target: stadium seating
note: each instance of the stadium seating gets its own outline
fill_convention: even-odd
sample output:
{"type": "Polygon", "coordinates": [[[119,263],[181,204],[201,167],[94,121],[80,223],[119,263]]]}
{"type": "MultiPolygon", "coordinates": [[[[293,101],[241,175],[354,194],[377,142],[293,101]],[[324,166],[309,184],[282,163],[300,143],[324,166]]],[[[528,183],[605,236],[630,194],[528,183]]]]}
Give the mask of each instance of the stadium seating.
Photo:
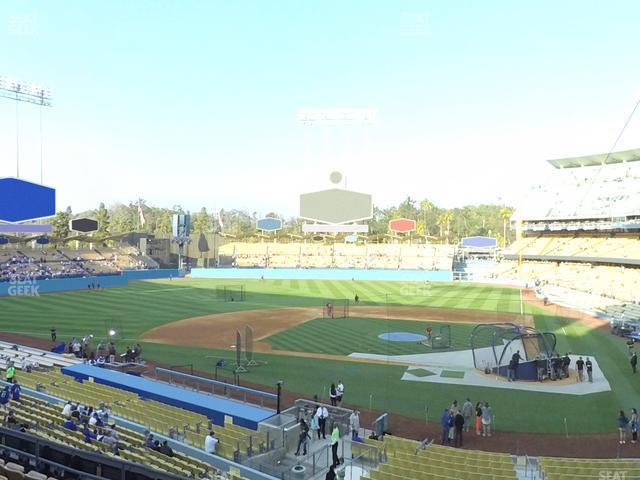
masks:
{"type": "Polygon", "coordinates": [[[236,451],[246,455],[250,448],[253,453],[266,449],[267,435],[231,424],[212,426],[206,417],[189,411],[150,400],[141,400],[136,394],[115,388],[91,382],[78,383],[71,377],[62,374],[56,369],[45,371],[20,372],[19,383],[32,389],[42,391],[62,399],[79,403],[83,405],[97,407],[101,404],[109,405],[115,415],[145,426],[151,431],[165,435],[183,437],[187,443],[199,448],[203,448],[205,435],[213,428],[220,441],[218,454],[232,460],[236,451]]]}
{"type": "Polygon", "coordinates": [[[590,167],[558,169],[554,174],[547,177],[544,183],[533,187],[527,194],[527,201],[519,210],[519,216],[524,219],[532,219],[550,221],[556,219],[565,221],[572,219],[591,219],[623,217],[640,214],[640,190],[636,187],[640,181],[640,166],[638,162],[607,165],[604,169],[600,165],[590,167]]]}
{"type": "Polygon", "coordinates": [[[158,268],[159,264],[149,257],[142,254],[133,247],[125,247],[118,249],[84,249],[76,250],[65,248],[59,249],[51,247],[38,249],[12,248],[3,247],[0,251],[0,281],[49,279],[69,277],[81,277],[112,274],[117,273],[125,269],[139,269],[158,268]]]}
{"type": "Polygon", "coordinates": [[[489,275],[493,278],[529,282],[532,286],[536,283],[542,286],[551,285],[584,292],[597,297],[602,297],[602,304],[610,304],[612,299],[629,302],[636,302],[640,299],[638,295],[640,284],[640,269],[603,265],[593,265],[589,263],[567,263],[525,261],[520,265],[515,261],[502,260],[489,275]]]}
{"type": "Polygon", "coordinates": [[[597,237],[579,236],[575,237],[557,236],[539,236],[535,237],[525,237],[513,243],[504,253],[509,254],[539,256],[554,256],[600,258],[635,259],[640,259],[640,240],[636,237],[597,237]]]}
{"type": "Polygon", "coordinates": [[[636,478],[640,477],[640,464],[637,460],[611,459],[600,460],[591,459],[555,458],[541,457],[539,461],[540,470],[544,475],[545,480],[584,480],[596,478],[636,478]],[[619,473],[617,477],[613,476],[615,472],[619,473]]]}
{"type": "MultiPolygon", "coordinates": [[[[11,407],[20,423],[30,426],[27,432],[35,435],[82,450],[102,453],[108,455],[112,455],[109,444],[98,441],[86,442],[83,434],[79,431],[73,431],[63,428],[62,424],[64,419],[59,408],[28,395],[21,395],[21,402],[12,402],[11,407]]],[[[123,427],[119,426],[117,430],[119,439],[118,443],[121,447],[118,454],[123,459],[150,467],[154,469],[187,477],[195,478],[205,471],[211,472],[210,478],[223,478],[214,473],[214,469],[209,464],[175,451],[173,457],[169,457],[161,453],[144,447],[145,436],[141,434],[123,427]]]]}
{"type": "Polygon", "coordinates": [[[365,440],[368,444],[377,446],[387,460],[386,464],[381,464],[378,470],[371,471],[368,478],[372,480],[386,480],[409,479],[413,480],[442,479],[455,479],[470,480],[474,479],[489,480],[516,480],[516,473],[512,458],[507,454],[500,454],[469,450],[454,449],[433,444],[423,447],[419,442],[393,437],[386,436],[383,441],[365,440]]]}
{"type": "Polygon", "coordinates": [[[414,245],[396,244],[372,244],[360,245],[340,243],[329,245],[310,243],[282,243],[264,244],[233,242],[220,247],[219,256],[233,259],[232,266],[241,267],[307,268],[339,268],[437,270],[451,270],[455,247],[447,245],[425,244],[414,245]]]}

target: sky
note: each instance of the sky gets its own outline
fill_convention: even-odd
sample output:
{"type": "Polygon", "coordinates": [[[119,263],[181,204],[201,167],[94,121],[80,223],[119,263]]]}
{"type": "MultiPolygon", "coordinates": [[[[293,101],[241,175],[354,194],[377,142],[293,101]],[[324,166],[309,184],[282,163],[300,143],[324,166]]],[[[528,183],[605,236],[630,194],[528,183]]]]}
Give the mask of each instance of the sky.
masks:
{"type": "MultiPolygon", "coordinates": [[[[555,173],[546,159],[608,152],[640,95],[640,37],[637,32],[640,1],[577,1],[259,0],[255,1],[67,0],[28,1],[4,0],[0,6],[0,75],[45,85],[52,91],[53,108],[18,105],[20,178],[40,182],[40,113],[43,127],[43,183],[57,188],[57,206],[77,211],[141,198],[156,206],[180,205],[188,210],[239,209],[297,215],[299,194],[332,187],[328,174],[338,170],[344,175],[347,188],[373,194],[374,204],[383,207],[398,203],[408,196],[449,208],[491,201],[513,205],[526,200],[526,187],[555,173]],[[298,120],[300,110],[368,109],[376,115],[369,124],[305,125],[298,120]]],[[[14,101],[0,98],[0,176],[16,176],[16,110],[14,101]]],[[[640,114],[636,112],[615,150],[640,147],[640,114]]]]}

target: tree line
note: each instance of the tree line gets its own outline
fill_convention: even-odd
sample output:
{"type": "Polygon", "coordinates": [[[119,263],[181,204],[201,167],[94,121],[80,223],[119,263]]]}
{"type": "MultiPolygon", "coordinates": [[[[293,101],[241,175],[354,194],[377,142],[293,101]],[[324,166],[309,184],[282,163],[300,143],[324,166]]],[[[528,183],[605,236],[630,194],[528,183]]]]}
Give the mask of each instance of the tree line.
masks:
{"type": "MultiPolygon", "coordinates": [[[[125,204],[119,203],[106,207],[103,202],[95,209],[74,215],[70,207],[57,213],[53,220],[53,237],[61,239],[70,237],[69,220],[75,217],[86,216],[97,219],[99,223],[98,238],[132,232],[148,233],[163,236],[171,235],[173,214],[191,214],[191,233],[200,234],[218,233],[231,239],[248,240],[261,234],[255,229],[259,213],[233,209],[214,212],[203,207],[197,212],[190,212],[177,205],[168,208],[149,205],[143,198],[125,204]]],[[[408,197],[398,205],[382,208],[374,206],[372,219],[366,222],[369,227],[369,241],[385,242],[392,238],[387,225],[391,219],[408,218],[416,221],[416,232],[412,233],[413,237],[421,237],[431,242],[454,243],[464,237],[479,235],[497,237],[500,242],[509,241],[509,220],[513,212],[510,206],[491,204],[472,205],[450,209],[439,207],[427,199],[420,201],[408,197]]],[[[264,216],[278,218],[283,221],[283,228],[275,234],[281,239],[299,239],[303,236],[302,225],[305,221],[295,217],[286,218],[276,212],[269,212],[264,216]]]]}

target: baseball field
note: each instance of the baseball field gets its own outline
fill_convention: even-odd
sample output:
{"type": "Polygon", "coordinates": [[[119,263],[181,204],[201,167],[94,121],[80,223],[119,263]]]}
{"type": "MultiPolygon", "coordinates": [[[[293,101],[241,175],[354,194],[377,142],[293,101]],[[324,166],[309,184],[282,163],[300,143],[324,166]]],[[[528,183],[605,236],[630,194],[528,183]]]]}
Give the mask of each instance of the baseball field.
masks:
{"type": "Polygon", "coordinates": [[[628,365],[625,342],[609,333],[602,323],[562,309],[546,308],[518,289],[490,285],[439,283],[409,285],[405,282],[345,281],[175,279],[136,282],[122,288],[49,294],[34,297],[0,297],[0,330],[48,339],[50,327],[56,326],[59,341],[93,334],[96,340],[105,338],[112,328],[120,351],[137,341],[143,345],[143,358],[171,365],[191,364],[195,370],[211,374],[217,359],[226,359],[228,369],[234,358],[235,331],[249,325],[254,329],[255,358],[265,363],[242,374],[240,380],[272,387],[282,379],[285,390],[309,397],[316,395],[327,400],[329,385],[341,378],[346,387],[345,401],[364,410],[388,411],[421,421],[439,421],[439,413],[454,400],[489,401],[495,414],[495,428],[503,431],[570,434],[615,432],[617,410],[634,408],[640,388],[628,365]],[[420,383],[402,380],[407,367],[394,362],[348,357],[352,353],[386,355],[422,354],[430,348],[418,342],[389,342],[378,337],[387,332],[425,333],[425,327],[451,326],[451,352],[468,349],[471,330],[479,323],[524,321],[557,336],[559,351],[595,357],[612,390],[588,395],[569,395],[439,383],[420,383]],[[339,299],[351,299],[349,318],[324,318],[322,306],[328,301],[335,301],[336,317],[341,312],[339,299]],[[217,294],[220,286],[244,286],[245,301],[225,301],[217,294]],[[357,293],[360,302],[352,302],[357,293]]]}

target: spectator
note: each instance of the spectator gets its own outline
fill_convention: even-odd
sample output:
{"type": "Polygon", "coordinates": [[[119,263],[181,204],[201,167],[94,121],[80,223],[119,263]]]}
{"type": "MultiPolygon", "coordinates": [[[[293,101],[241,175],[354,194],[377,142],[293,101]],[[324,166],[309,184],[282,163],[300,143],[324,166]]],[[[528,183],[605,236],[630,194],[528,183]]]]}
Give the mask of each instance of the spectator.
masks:
{"type": "Polygon", "coordinates": [[[444,445],[448,442],[449,424],[450,418],[450,410],[447,408],[445,408],[442,415],[441,419],[442,435],[441,440],[441,444],[444,445]]]}
{"type": "Polygon", "coordinates": [[[344,386],[341,379],[340,381],[339,379],[338,384],[336,390],[337,396],[337,400],[338,404],[342,405],[343,398],[344,394],[344,386]]]}
{"type": "Polygon", "coordinates": [[[14,363],[10,361],[6,370],[6,381],[9,383],[13,383],[15,379],[15,370],[14,363]]]}
{"type": "Polygon", "coordinates": [[[632,435],[632,439],[631,443],[635,444],[636,442],[637,444],[638,428],[638,414],[636,408],[632,408],[632,413],[630,421],[630,428],[632,435]]]}
{"type": "Polygon", "coordinates": [[[540,355],[537,355],[535,361],[537,372],[537,381],[542,382],[544,378],[548,360],[541,358],[540,355]]]}
{"type": "Polygon", "coordinates": [[[360,413],[358,410],[354,410],[351,414],[349,418],[350,427],[352,436],[352,438],[357,436],[359,432],[360,426],[360,413]]]}
{"type": "Polygon", "coordinates": [[[63,427],[69,430],[73,431],[77,431],[77,426],[75,422],[73,421],[72,417],[67,417],[63,424],[63,427]]]}
{"type": "MultiPolygon", "coordinates": [[[[633,352],[633,353],[630,358],[630,363],[632,370],[633,374],[635,374],[636,373],[637,365],[638,360],[636,352],[633,352]]],[[[8,377],[8,372],[7,375],[8,377]]]]}
{"type": "Polygon", "coordinates": [[[512,358],[509,362],[507,370],[508,377],[508,381],[510,382],[514,381],[515,377],[515,362],[512,358]]]}
{"type": "MultiPolygon", "coordinates": [[[[154,447],[154,435],[147,431],[147,437],[146,435],[144,446],[151,449],[154,447]]],[[[205,438],[205,442],[206,444],[206,440],[205,438]]]]}
{"type": "Polygon", "coordinates": [[[340,434],[339,428],[337,423],[335,423],[332,430],[331,435],[332,459],[333,466],[337,466],[339,463],[338,450],[340,434]]]}
{"type": "Polygon", "coordinates": [[[319,440],[321,434],[323,439],[326,439],[326,421],[328,417],[328,411],[326,407],[320,405],[316,414],[318,417],[319,424],[318,437],[319,440]]]}
{"type": "Polygon", "coordinates": [[[629,421],[625,414],[623,410],[620,410],[618,419],[619,439],[619,444],[626,444],[626,434],[629,421]]]}
{"type": "Polygon", "coordinates": [[[21,388],[21,386],[16,382],[11,385],[10,389],[12,400],[15,401],[20,402],[21,388]]]}
{"type": "Polygon", "coordinates": [[[453,410],[449,410],[449,420],[448,437],[448,441],[449,445],[454,445],[455,437],[455,418],[457,414],[457,412],[453,410]]]}
{"type": "Polygon", "coordinates": [[[569,369],[571,361],[571,360],[568,353],[565,353],[565,355],[563,358],[562,365],[564,378],[569,378],[569,369]]]}
{"type": "Polygon", "coordinates": [[[105,425],[104,424],[99,417],[99,415],[97,412],[93,412],[89,418],[89,424],[92,426],[98,427],[102,427],[105,425]]]}
{"type": "Polygon", "coordinates": [[[331,465],[325,477],[325,480],[336,480],[337,478],[335,471],[335,467],[332,465],[331,465]]]}
{"type": "Polygon", "coordinates": [[[205,452],[209,453],[210,454],[215,454],[216,452],[217,445],[219,441],[215,436],[214,432],[213,430],[209,432],[209,433],[205,439],[205,452]]]}
{"type": "Polygon", "coordinates": [[[72,403],[69,401],[67,401],[64,406],[62,410],[62,415],[65,417],[69,417],[71,414],[72,407],[72,403]]]}
{"type": "Polygon", "coordinates": [[[97,439],[97,435],[95,431],[96,430],[92,431],[89,427],[89,426],[86,422],[83,424],[83,428],[82,432],[84,436],[84,441],[87,443],[92,443],[92,440],[97,439]]]}
{"type": "Polygon", "coordinates": [[[463,414],[459,412],[455,414],[454,422],[455,432],[455,437],[454,447],[462,447],[462,442],[463,428],[465,424],[465,420],[463,414]]]}
{"type": "Polygon", "coordinates": [[[588,357],[585,363],[588,377],[588,381],[591,383],[593,383],[593,366],[591,361],[588,357]]]}
{"type": "Polygon", "coordinates": [[[482,420],[481,418],[482,426],[482,437],[491,437],[491,428],[493,415],[492,414],[492,410],[487,401],[482,408],[482,420]]]}
{"type": "Polygon", "coordinates": [[[168,444],[169,443],[166,439],[161,445],[159,451],[161,453],[167,456],[172,457],[174,456],[174,453],[172,449],[168,444]]]}
{"type": "Polygon", "coordinates": [[[296,452],[295,451],[295,456],[298,456],[300,453],[300,449],[302,446],[303,450],[302,456],[307,455],[307,449],[309,434],[309,428],[307,424],[304,419],[301,419],[299,424],[300,428],[299,439],[296,452]]]}
{"type": "Polygon", "coordinates": [[[312,439],[316,437],[319,438],[319,420],[317,414],[317,408],[313,415],[311,415],[310,424],[311,435],[310,433],[311,440],[312,439]]]}
{"type": "Polygon", "coordinates": [[[5,387],[0,393],[0,405],[3,409],[7,409],[10,399],[10,393],[9,386],[5,386],[5,387]]]}
{"type": "Polygon", "coordinates": [[[475,409],[475,413],[476,417],[475,423],[476,433],[478,436],[481,435],[481,430],[482,408],[482,404],[481,402],[477,402],[475,409]]]}
{"type": "Polygon", "coordinates": [[[584,373],[583,375],[584,369],[584,362],[581,356],[580,358],[576,361],[576,366],[578,374],[578,382],[583,382],[584,378],[584,373]]]}
{"type": "Polygon", "coordinates": [[[473,414],[473,405],[468,397],[462,407],[462,413],[464,420],[464,431],[467,432],[469,431],[473,414]]]}
{"type": "Polygon", "coordinates": [[[334,383],[332,383],[330,387],[330,391],[329,394],[330,398],[330,402],[332,406],[336,406],[337,402],[337,392],[336,387],[334,383]]]}
{"type": "Polygon", "coordinates": [[[517,381],[517,373],[519,365],[519,363],[522,358],[519,352],[519,350],[518,350],[514,353],[512,357],[513,365],[513,381],[517,381]]]}

